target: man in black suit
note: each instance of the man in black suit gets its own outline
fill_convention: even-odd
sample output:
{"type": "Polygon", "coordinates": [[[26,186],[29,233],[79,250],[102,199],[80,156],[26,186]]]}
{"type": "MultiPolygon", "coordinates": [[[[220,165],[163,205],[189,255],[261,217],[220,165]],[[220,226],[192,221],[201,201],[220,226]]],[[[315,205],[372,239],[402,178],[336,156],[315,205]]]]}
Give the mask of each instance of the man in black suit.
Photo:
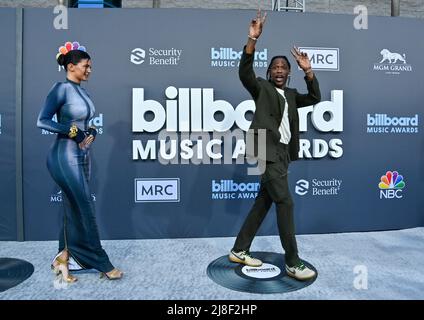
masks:
{"type": "MultiPolygon", "coordinates": [[[[301,53],[295,46],[291,51],[299,66],[304,71],[308,94],[299,94],[296,89],[285,87],[292,68],[286,56],[277,56],[272,58],[267,71],[267,79],[256,77],[253,68],[255,45],[262,32],[262,28],[267,15],[262,16],[260,10],[250,24],[247,44],[244,48],[239,68],[240,80],[255,100],[256,110],[250,128],[254,130],[266,129],[266,153],[258,156],[258,160],[266,163],[265,170],[261,177],[261,187],[254,204],[238,235],[233,248],[228,256],[230,261],[244,264],[255,267],[261,266],[262,262],[250,255],[249,249],[256,233],[273,202],[276,204],[278,228],[281,242],[285,251],[286,271],[288,275],[299,280],[306,280],[315,277],[315,272],[304,265],[298,255],[293,215],[293,204],[288,185],[288,166],[290,162],[298,159],[299,145],[299,122],[297,108],[317,104],[321,99],[318,81],[313,73],[310,62],[306,53],[301,53]]],[[[257,140],[255,140],[255,149],[257,150],[257,140]]]]}

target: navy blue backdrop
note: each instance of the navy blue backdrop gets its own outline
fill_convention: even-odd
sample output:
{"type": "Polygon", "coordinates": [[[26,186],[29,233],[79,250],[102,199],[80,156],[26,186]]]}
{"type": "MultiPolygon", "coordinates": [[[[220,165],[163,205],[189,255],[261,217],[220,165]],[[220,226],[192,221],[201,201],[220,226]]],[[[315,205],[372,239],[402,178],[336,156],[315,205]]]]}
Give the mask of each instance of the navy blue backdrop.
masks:
{"type": "MultiPolygon", "coordinates": [[[[229,122],[233,129],[244,129],[245,117],[241,107],[252,108],[251,98],[238,79],[237,65],[240,52],[246,41],[248,22],[256,12],[248,10],[157,10],[153,9],[111,10],[69,10],[69,30],[56,30],[53,26],[54,16],[50,10],[26,9],[24,13],[23,122],[25,240],[56,239],[62,207],[60,191],[48,174],[45,162],[49,147],[55,137],[36,128],[36,119],[47,93],[55,82],[65,80],[65,71],[59,71],[55,59],[58,48],[67,41],[79,41],[92,56],[93,73],[88,83],[84,84],[96,106],[95,124],[102,130],[93,147],[92,197],[95,202],[101,237],[105,239],[235,236],[250,209],[257,190],[258,176],[247,175],[247,164],[194,163],[182,164],[180,155],[175,164],[162,164],[157,158],[160,151],[161,129],[175,129],[179,156],[181,140],[191,139],[196,146],[200,135],[213,140],[213,133],[206,128],[215,119],[217,128],[229,122]],[[157,147],[143,160],[140,155],[150,147],[157,147]],[[215,108],[219,111],[213,116],[209,112],[215,108]]],[[[355,30],[352,15],[270,13],[263,34],[258,42],[255,72],[264,78],[268,62],[273,55],[288,54],[291,46],[295,45],[310,53],[321,87],[323,102],[301,112],[301,160],[291,163],[289,179],[295,205],[297,233],[319,233],[397,229],[424,225],[423,204],[419,185],[423,184],[423,137],[421,133],[423,86],[420,80],[424,66],[420,53],[424,51],[424,43],[417,40],[424,25],[422,20],[384,17],[369,17],[369,30],[355,30]]],[[[260,230],[261,235],[278,234],[273,208],[260,230]]],[[[290,86],[306,91],[302,73],[291,58],[293,68],[290,86]]],[[[233,148],[235,144],[225,140],[221,148],[233,148]]]]}
{"type": "Polygon", "coordinates": [[[15,151],[15,117],[16,53],[16,11],[13,9],[0,9],[0,38],[1,42],[0,59],[0,159],[0,240],[16,240],[17,236],[16,198],[15,175],[16,170],[15,151]]]}

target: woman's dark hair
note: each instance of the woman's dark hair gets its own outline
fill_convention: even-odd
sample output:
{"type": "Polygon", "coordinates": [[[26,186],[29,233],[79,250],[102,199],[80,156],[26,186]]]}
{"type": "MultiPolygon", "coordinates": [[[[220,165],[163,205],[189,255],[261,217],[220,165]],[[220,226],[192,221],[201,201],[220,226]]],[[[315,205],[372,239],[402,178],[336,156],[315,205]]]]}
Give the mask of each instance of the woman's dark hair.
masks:
{"type": "Polygon", "coordinates": [[[70,50],[66,55],[62,54],[58,55],[57,61],[59,65],[64,67],[66,71],[67,69],[67,64],[72,63],[73,65],[77,65],[81,60],[86,59],[91,60],[91,59],[90,55],[86,52],[81,50],[70,50]]]}
{"type": "Polygon", "coordinates": [[[287,57],[279,55],[280,56],[273,56],[271,60],[267,70],[266,77],[269,81],[270,77],[270,74],[271,68],[273,64],[276,59],[284,59],[287,63],[289,70],[291,70],[291,65],[287,57]]]}

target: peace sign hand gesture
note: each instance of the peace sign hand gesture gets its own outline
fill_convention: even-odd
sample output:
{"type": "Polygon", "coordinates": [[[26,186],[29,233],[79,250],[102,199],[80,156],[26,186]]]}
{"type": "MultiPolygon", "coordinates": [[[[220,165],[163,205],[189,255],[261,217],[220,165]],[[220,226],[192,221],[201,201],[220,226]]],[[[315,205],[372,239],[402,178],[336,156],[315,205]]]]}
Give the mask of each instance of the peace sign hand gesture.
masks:
{"type": "Polygon", "coordinates": [[[262,10],[258,9],[256,18],[251,21],[249,28],[249,37],[252,38],[257,39],[261,35],[263,26],[265,23],[267,13],[265,12],[263,16],[262,17],[261,11],[262,10]]]}
{"type": "Polygon", "coordinates": [[[312,69],[311,66],[310,61],[307,54],[303,52],[300,51],[297,47],[293,47],[291,50],[291,52],[297,63],[300,68],[305,72],[312,69]]]}

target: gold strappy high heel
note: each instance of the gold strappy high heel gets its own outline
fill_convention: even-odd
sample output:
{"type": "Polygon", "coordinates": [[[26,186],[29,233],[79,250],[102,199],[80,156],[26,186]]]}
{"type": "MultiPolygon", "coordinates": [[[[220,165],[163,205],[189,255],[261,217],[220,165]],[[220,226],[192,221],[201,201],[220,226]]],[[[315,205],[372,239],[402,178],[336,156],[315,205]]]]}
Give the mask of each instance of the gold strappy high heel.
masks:
{"type": "Polygon", "coordinates": [[[56,257],[51,267],[53,271],[56,275],[62,275],[62,279],[68,283],[72,283],[77,281],[78,279],[70,274],[69,275],[69,271],[67,267],[69,262],[61,259],[62,258],[56,257]],[[54,262],[56,262],[59,264],[55,265],[54,266],[54,262]],[[65,275],[66,273],[66,277],[65,275]]]}
{"type": "Polygon", "coordinates": [[[109,280],[117,280],[122,278],[123,276],[123,272],[118,269],[115,268],[108,274],[104,272],[103,271],[100,275],[100,278],[106,277],[109,280]]]}

